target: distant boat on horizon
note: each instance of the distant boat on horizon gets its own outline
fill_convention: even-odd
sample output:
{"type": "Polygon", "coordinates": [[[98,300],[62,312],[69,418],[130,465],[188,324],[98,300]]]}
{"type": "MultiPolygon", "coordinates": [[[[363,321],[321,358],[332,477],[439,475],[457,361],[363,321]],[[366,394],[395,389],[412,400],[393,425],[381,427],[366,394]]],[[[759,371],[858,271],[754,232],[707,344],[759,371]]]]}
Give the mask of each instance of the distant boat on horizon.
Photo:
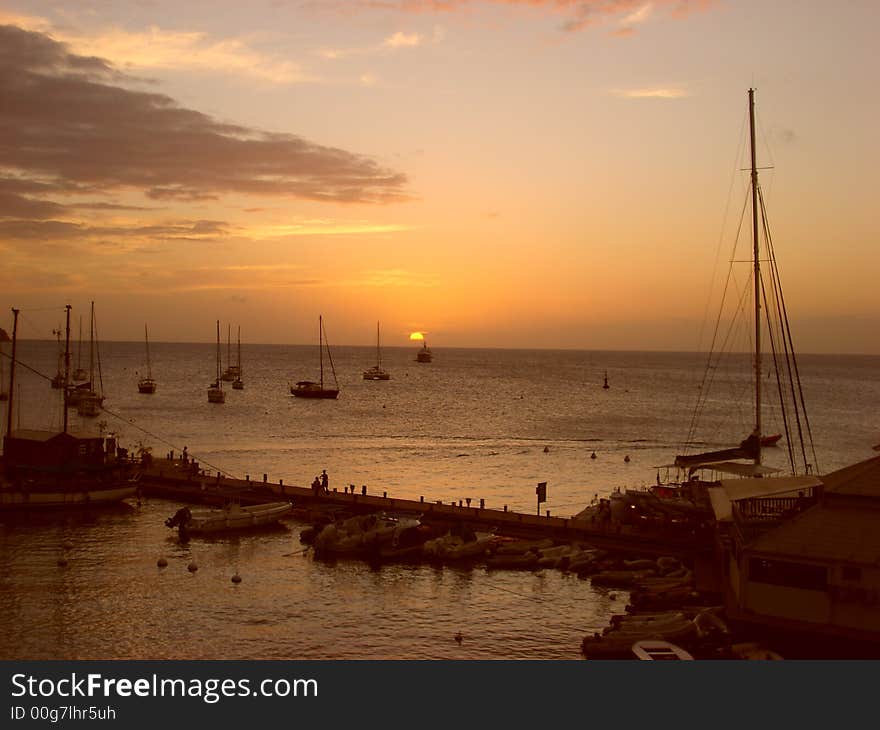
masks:
{"type": "Polygon", "coordinates": [[[416,361],[420,363],[428,363],[432,362],[433,355],[431,350],[428,347],[426,341],[423,341],[423,346],[421,350],[417,353],[416,361]]]}

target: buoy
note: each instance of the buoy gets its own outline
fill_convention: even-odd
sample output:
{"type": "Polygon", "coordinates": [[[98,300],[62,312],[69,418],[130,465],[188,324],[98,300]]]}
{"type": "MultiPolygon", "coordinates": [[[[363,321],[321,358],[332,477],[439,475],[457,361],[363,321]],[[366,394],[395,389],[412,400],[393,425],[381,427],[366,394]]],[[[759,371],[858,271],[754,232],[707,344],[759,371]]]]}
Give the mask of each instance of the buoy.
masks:
{"type": "Polygon", "coordinates": [[[235,584],[236,584],[240,583],[242,579],[238,573],[237,572],[231,577],[231,581],[235,584]]]}
{"type": "Polygon", "coordinates": [[[550,449],[549,450],[549,446],[545,446],[544,449],[544,453],[549,453],[550,449]]]}
{"type": "Polygon", "coordinates": [[[198,565],[194,562],[192,562],[188,564],[187,569],[192,573],[196,572],[198,569],[198,565]]]}
{"type": "Polygon", "coordinates": [[[65,567],[69,564],[68,563],[67,559],[63,557],[59,557],[57,561],[57,565],[60,567],[65,567]]]}
{"type": "Polygon", "coordinates": [[[71,540],[67,540],[63,542],[62,546],[64,550],[71,550],[74,546],[73,542],[69,541],[71,540]]]}
{"type": "Polygon", "coordinates": [[[463,640],[463,636],[461,632],[460,631],[456,633],[454,637],[455,641],[459,644],[461,644],[463,640]]]}
{"type": "Polygon", "coordinates": [[[597,457],[595,451],[593,451],[590,458],[592,459],[596,459],[597,457]]]}
{"type": "Polygon", "coordinates": [[[625,462],[628,463],[630,462],[630,456],[628,455],[626,455],[624,459],[625,462]]]}
{"type": "Polygon", "coordinates": [[[161,568],[165,568],[168,564],[167,560],[163,557],[160,557],[157,561],[157,566],[161,568]]]}

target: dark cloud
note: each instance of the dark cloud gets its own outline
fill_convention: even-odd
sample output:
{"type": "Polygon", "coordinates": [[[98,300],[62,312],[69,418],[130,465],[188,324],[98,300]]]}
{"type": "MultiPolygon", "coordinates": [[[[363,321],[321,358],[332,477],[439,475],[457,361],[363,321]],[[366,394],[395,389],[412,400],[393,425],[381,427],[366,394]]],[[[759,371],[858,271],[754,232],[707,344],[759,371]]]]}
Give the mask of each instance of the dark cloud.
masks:
{"type": "MultiPolygon", "coordinates": [[[[48,218],[59,213],[60,203],[37,198],[60,193],[90,191],[105,195],[125,190],[141,191],[154,200],[201,201],[232,193],[291,197],[343,203],[378,203],[405,199],[406,176],[384,168],[368,157],[314,143],[292,134],[270,133],[218,121],[205,114],[181,107],[166,95],[131,90],[122,85],[127,79],[104,60],[71,54],[65,46],[45,35],[8,25],[0,27],[0,159],[9,177],[1,179],[0,217],[48,218]]],[[[83,228],[54,221],[55,228],[70,233],[83,228]]],[[[19,230],[34,230],[34,219],[19,230]]]]}
{"type": "Polygon", "coordinates": [[[0,237],[9,239],[28,240],[64,240],[110,238],[135,238],[185,240],[202,240],[206,237],[223,236],[229,233],[230,229],[226,222],[209,220],[183,221],[161,225],[123,226],[96,226],[56,220],[0,220],[0,237]]]}

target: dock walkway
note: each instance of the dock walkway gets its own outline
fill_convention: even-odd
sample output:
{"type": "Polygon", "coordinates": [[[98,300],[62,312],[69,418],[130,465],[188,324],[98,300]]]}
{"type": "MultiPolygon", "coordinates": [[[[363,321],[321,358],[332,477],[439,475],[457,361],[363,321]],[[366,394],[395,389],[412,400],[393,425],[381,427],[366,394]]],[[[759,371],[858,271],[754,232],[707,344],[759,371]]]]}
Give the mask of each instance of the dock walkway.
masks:
{"type": "Polygon", "coordinates": [[[478,506],[424,500],[412,500],[372,494],[332,491],[318,495],[310,488],[269,482],[264,474],[261,481],[236,479],[219,474],[207,475],[191,462],[185,463],[178,459],[160,459],[141,469],[142,492],[146,495],[190,503],[223,504],[232,498],[246,505],[279,500],[290,500],[307,514],[336,509],[352,513],[384,511],[392,513],[420,514],[425,521],[457,523],[466,523],[475,528],[494,529],[500,534],[526,538],[552,538],[560,542],[585,542],[598,548],[641,555],[667,555],[683,558],[690,558],[711,549],[711,541],[672,530],[662,531],[638,529],[630,525],[602,526],[584,520],[516,512],[511,510],[486,507],[482,499],[478,506]]]}

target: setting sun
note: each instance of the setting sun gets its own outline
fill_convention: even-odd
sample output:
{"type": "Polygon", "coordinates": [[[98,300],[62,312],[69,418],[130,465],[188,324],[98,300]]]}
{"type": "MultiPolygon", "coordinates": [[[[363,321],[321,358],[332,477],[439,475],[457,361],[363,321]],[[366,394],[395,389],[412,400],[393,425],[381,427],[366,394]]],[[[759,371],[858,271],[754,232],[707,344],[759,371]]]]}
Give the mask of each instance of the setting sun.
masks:
{"type": "Polygon", "coordinates": [[[424,336],[423,333],[419,332],[413,332],[412,334],[411,332],[409,339],[412,341],[420,341],[424,340],[424,336]]]}

